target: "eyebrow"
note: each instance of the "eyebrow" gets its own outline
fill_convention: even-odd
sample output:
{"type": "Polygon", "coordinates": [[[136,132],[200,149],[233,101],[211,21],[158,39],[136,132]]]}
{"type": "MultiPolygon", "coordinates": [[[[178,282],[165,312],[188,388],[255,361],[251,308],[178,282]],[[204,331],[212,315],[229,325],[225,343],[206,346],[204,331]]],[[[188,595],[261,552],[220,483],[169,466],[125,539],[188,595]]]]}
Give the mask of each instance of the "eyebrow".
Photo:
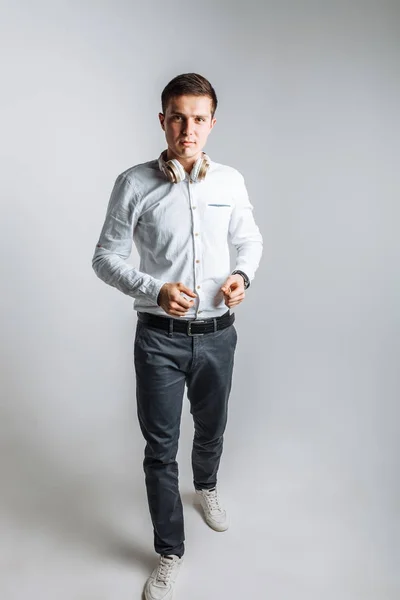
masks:
{"type": "MultiPolygon", "coordinates": [[[[171,115],[176,115],[184,117],[187,117],[184,114],[177,111],[172,111],[171,115]]],[[[208,115],[205,115],[197,114],[192,116],[197,117],[201,117],[205,119],[206,119],[208,115]]]]}

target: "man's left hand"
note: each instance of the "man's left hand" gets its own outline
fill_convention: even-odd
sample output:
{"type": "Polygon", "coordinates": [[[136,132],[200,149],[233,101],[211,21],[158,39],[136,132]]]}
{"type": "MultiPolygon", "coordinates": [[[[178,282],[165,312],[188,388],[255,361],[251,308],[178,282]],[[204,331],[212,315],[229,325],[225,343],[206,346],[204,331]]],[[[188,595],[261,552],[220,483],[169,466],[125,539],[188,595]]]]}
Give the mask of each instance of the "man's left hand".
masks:
{"type": "Polygon", "coordinates": [[[239,273],[234,275],[230,275],[220,289],[223,292],[225,304],[230,308],[231,308],[239,304],[244,300],[245,296],[244,281],[243,277],[239,273]]]}

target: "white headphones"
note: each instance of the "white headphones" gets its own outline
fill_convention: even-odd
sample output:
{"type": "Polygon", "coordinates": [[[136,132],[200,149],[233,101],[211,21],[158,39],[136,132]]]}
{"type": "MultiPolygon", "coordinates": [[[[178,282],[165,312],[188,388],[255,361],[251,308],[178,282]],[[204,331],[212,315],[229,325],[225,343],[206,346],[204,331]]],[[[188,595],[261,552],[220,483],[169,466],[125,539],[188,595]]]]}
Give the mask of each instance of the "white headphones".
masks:
{"type": "MultiPolygon", "coordinates": [[[[166,160],[166,149],[161,154],[158,160],[159,168],[166,176],[171,183],[178,183],[184,180],[186,176],[186,173],[181,163],[176,159],[166,160]]],[[[207,154],[203,153],[195,163],[190,173],[190,179],[194,182],[200,182],[204,179],[210,166],[210,160],[207,154]]]]}

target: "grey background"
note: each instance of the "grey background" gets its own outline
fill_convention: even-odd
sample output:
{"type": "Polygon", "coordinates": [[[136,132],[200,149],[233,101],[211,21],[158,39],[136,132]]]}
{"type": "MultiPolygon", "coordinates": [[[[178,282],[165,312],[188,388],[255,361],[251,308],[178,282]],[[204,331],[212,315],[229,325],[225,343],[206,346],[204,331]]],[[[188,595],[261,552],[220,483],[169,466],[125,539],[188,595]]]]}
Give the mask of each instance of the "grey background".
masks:
{"type": "Polygon", "coordinates": [[[244,302],[236,311],[239,338],[220,486],[233,526],[223,535],[208,530],[192,504],[190,453],[192,426],[186,401],[179,456],[186,523],[186,562],[175,597],[196,599],[257,597],[278,600],[393,600],[399,597],[399,238],[399,2],[261,2],[101,2],[1,2],[2,75],[1,80],[2,311],[0,439],[0,586],[2,599],[123,600],[138,597],[155,559],[141,467],[143,444],[137,423],[132,355],[136,319],[131,299],[97,279],[90,265],[115,177],[130,165],[157,157],[165,144],[157,118],[161,90],[176,74],[195,70],[210,79],[218,94],[217,124],[206,147],[213,159],[236,167],[244,174],[265,244],[262,264],[244,302]]]}

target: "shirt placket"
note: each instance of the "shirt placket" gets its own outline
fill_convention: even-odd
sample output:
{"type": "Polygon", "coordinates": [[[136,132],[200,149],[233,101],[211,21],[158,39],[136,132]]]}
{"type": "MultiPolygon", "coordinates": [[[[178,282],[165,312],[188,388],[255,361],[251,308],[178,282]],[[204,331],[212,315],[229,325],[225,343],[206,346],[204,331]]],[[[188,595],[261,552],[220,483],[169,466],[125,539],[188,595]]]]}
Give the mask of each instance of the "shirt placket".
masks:
{"type": "Polygon", "coordinates": [[[202,277],[202,261],[201,263],[202,249],[200,213],[197,204],[196,195],[194,192],[195,184],[189,179],[188,187],[189,189],[189,198],[192,217],[192,227],[193,249],[194,249],[193,258],[194,263],[193,267],[194,283],[195,291],[198,295],[198,299],[196,311],[196,318],[203,310],[199,310],[202,297],[202,291],[201,287],[202,277]]]}

